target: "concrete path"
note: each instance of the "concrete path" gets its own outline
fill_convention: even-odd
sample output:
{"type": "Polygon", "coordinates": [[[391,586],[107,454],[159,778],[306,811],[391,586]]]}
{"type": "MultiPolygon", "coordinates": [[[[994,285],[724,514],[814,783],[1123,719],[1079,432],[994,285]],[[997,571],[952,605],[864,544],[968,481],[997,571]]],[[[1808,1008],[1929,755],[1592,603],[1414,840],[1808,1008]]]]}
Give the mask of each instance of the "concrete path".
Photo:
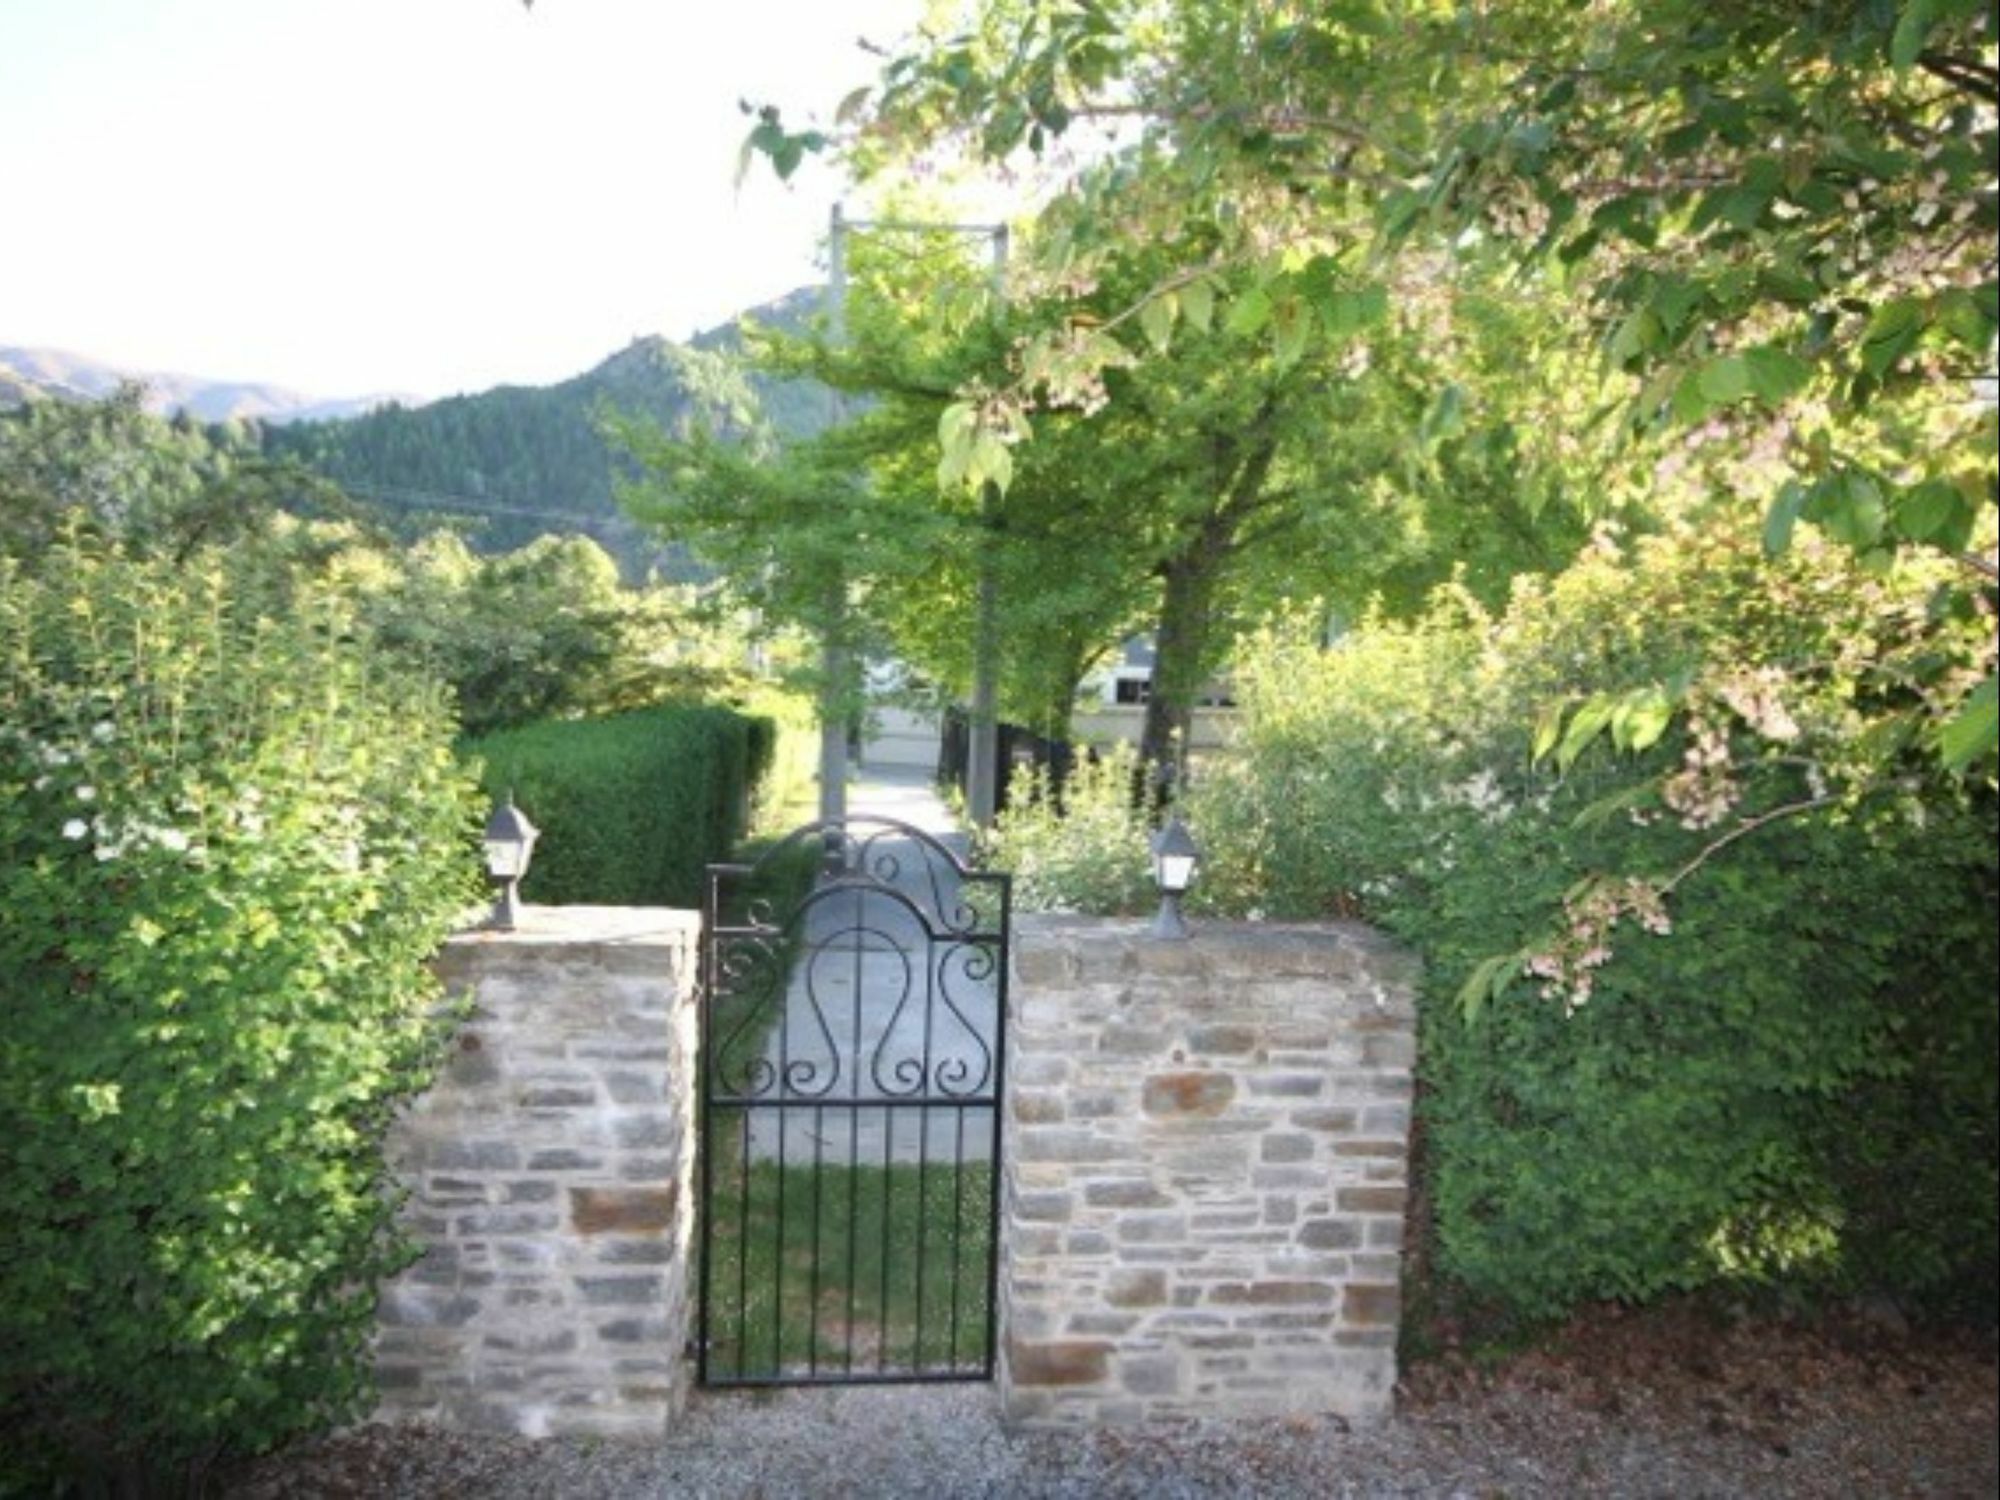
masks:
{"type": "Polygon", "coordinates": [[[850,786],[846,873],[823,883],[810,899],[787,987],[784,1016],[765,1050],[786,1107],[755,1110],[750,1125],[751,1155],[802,1166],[986,1160],[990,1155],[992,1104],[941,1107],[914,1101],[992,1097],[999,1058],[996,945],[963,941],[963,930],[992,931],[998,919],[990,898],[976,915],[966,901],[982,887],[962,884],[952,861],[931,844],[894,826],[905,824],[936,840],[962,861],[970,844],[925,774],[875,771],[850,786]],[[901,1097],[913,1102],[893,1108],[879,1107],[901,1097]]]}
{"type": "Polygon", "coordinates": [[[891,818],[917,827],[949,844],[963,859],[970,843],[938,792],[929,773],[877,767],[866,772],[849,786],[848,802],[850,814],[867,814],[891,818]]]}

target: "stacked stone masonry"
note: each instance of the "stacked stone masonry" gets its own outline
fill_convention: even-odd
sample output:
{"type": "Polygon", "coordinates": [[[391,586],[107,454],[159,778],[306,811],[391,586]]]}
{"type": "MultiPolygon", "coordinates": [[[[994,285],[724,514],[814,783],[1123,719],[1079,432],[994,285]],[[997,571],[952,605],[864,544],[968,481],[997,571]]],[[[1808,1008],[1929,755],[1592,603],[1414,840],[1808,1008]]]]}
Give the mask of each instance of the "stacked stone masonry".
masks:
{"type": "Polygon", "coordinates": [[[436,1085],[399,1120],[391,1136],[391,1163],[411,1193],[403,1220],[426,1253],[382,1293],[376,1349],[382,1420],[423,1420],[463,1428],[543,1434],[659,1435],[685,1394],[692,1228],[694,982],[699,916],[683,911],[529,907],[518,931],[455,937],[440,959],[440,972],[453,993],[472,995],[473,1007],[436,1085]]]}
{"type": "Polygon", "coordinates": [[[1332,1413],[1365,1418],[1387,1410],[1394,1382],[1414,1036],[1415,961],[1368,929],[1353,924],[1301,927],[1201,923],[1188,941],[1151,939],[1142,924],[1043,918],[1024,921],[1015,935],[1001,1280],[1001,1395],[1010,1420],[1029,1425],[1086,1425],[1139,1419],[1332,1413]]]}

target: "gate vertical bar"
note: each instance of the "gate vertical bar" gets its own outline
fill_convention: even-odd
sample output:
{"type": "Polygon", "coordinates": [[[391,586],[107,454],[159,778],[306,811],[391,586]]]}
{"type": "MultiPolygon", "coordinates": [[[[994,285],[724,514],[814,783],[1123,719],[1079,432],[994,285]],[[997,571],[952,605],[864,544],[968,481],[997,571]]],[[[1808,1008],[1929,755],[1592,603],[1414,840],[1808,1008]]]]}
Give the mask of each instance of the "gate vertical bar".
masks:
{"type": "Polygon", "coordinates": [[[989,1379],[994,1372],[997,1347],[998,1311],[999,1226],[1001,1222],[1003,1141],[1006,1089],[1006,1048],[1009,983],[1008,935],[1011,931],[1011,876],[1002,873],[997,880],[1001,916],[993,954],[995,977],[994,1065],[987,1248],[986,1327],[984,1374],[989,1379]]]}
{"type": "Polygon", "coordinates": [[[714,1036],[712,1009],[717,987],[716,964],[719,872],[709,869],[705,884],[699,963],[700,996],[696,1016],[697,1031],[695,1057],[696,1127],[695,1134],[699,1191],[697,1211],[700,1218],[696,1344],[697,1381],[705,1387],[710,1379],[712,1228],[712,1153],[710,1137],[711,1049],[714,1036]]]}

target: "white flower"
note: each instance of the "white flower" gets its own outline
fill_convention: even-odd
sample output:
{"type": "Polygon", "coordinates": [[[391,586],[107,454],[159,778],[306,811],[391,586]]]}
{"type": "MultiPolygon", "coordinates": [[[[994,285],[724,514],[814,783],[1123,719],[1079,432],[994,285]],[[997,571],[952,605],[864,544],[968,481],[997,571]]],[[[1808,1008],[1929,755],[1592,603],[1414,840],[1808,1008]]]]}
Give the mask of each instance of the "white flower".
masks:
{"type": "Polygon", "coordinates": [[[88,803],[96,799],[96,790],[94,785],[85,784],[79,786],[75,793],[77,800],[88,803]]]}
{"type": "Polygon", "coordinates": [[[107,742],[113,737],[114,729],[112,724],[109,720],[96,722],[91,729],[91,737],[100,743],[107,742]]]}
{"type": "Polygon", "coordinates": [[[89,826],[84,819],[72,818],[65,823],[62,830],[63,837],[76,841],[85,838],[89,832],[89,826]]]}
{"type": "Polygon", "coordinates": [[[181,830],[172,828],[158,828],[151,831],[154,842],[159,846],[174,852],[185,852],[190,846],[189,836],[181,830]]]}

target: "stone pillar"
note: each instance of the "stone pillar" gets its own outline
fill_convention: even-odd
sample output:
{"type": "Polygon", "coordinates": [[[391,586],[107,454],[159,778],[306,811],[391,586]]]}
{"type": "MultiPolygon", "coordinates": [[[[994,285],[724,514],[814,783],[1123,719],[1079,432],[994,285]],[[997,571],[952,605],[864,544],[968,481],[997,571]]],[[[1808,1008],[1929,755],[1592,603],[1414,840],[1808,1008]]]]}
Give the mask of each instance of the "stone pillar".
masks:
{"type": "Polygon", "coordinates": [[[410,1194],[404,1224],[427,1248],[423,1258],[384,1288],[376,1347],[381,1420],[423,1420],[461,1428],[544,1434],[660,1435],[685,1394],[693,1204],[696,912],[567,907],[524,909],[520,931],[461,934],[446,945],[438,970],[454,994],[470,993],[474,1006],[434,1087],[399,1118],[390,1135],[390,1162],[410,1194]]]}
{"type": "Polygon", "coordinates": [[[1366,927],[1197,923],[1190,941],[1152,940],[1142,923],[1042,917],[1022,921],[1015,937],[1001,1278],[1001,1393],[1010,1421],[1067,1427],[1122,1420],[1325,1413],[1364,1418],[1386,1412],[1394,1383],[1413,1044],[1415,961],[1366,927]]]}

